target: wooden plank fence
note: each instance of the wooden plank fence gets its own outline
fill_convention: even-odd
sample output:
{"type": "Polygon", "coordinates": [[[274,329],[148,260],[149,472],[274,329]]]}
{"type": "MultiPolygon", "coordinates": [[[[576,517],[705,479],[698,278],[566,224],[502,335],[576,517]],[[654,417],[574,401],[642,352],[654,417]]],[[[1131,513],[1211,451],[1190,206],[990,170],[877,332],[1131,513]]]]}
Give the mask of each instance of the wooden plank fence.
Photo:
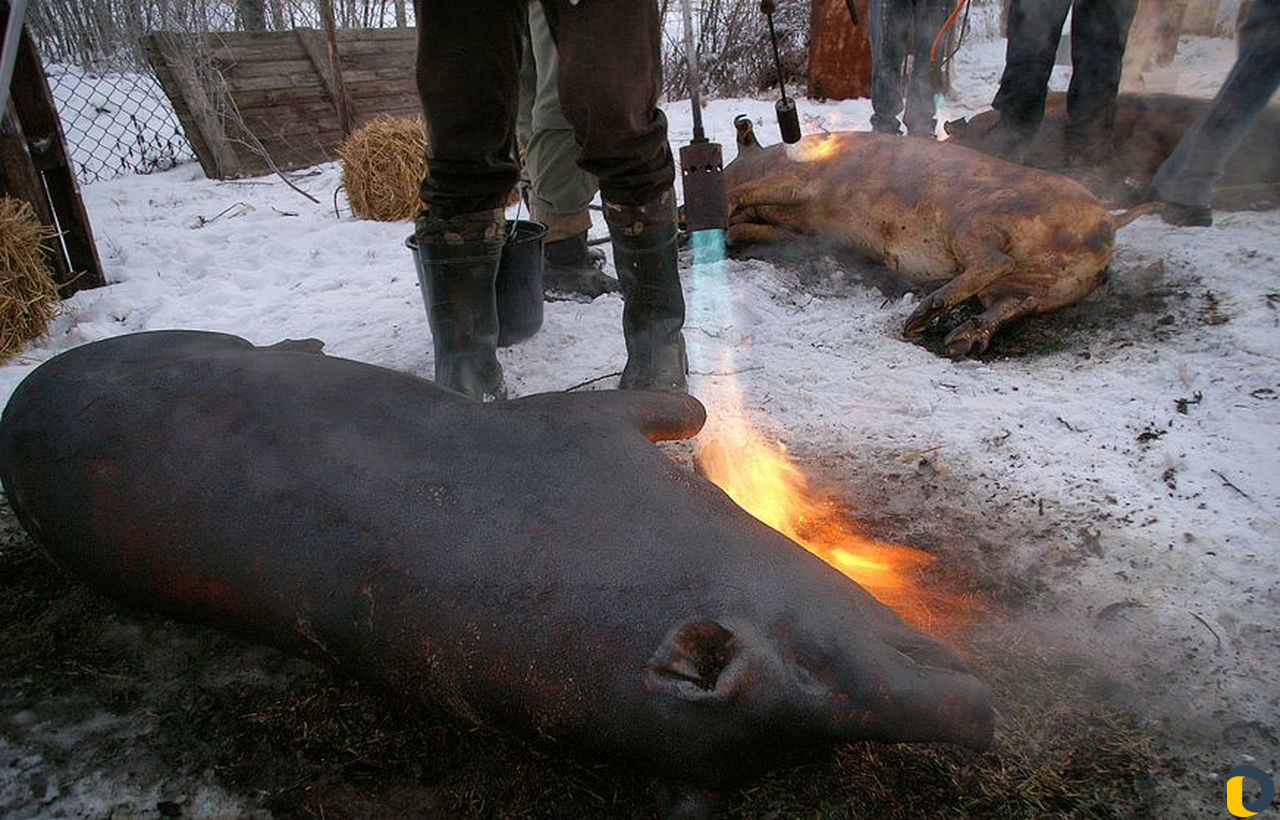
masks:
{"type": "MultiPolygon", "coordinates": [[[[106,282],[88,218],[66,149],[65,138],[41,60],[28,30],[24,27],[20,36],[10,101],[6,110],[0,110],[0,196],[9,196],[28,202],[42,223],[58,235],[46,248],[46,256],[61,296],[67,298],[79,290],[103,286],[106,282]]],[[[8,0],[0,0],[0,42],[4,39],[10,11],[8,0]]]]}
{"type": "Polygon", "coordinates": [[[262,175],[278,170],[291,170],[333,160],[337,147],[350,131],[380,115],[411,116],[420,114],[414,70],[416,34],[413,29],[338,30],[332,47],[323,31],[302,29],[289,32],[241,32],[189,35],[158,32],[145,40],[146,53],[204,170],[209,178],[225,179],[262,175]]]}

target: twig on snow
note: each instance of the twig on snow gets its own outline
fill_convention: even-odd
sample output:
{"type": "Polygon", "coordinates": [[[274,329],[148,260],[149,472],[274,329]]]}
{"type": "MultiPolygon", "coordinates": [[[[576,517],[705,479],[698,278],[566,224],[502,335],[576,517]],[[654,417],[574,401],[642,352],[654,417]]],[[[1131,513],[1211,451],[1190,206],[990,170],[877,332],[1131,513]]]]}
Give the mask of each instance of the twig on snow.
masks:
{"type": "Polygon", "coordinates": [[[1217,647],[1220,651],[1223,645],[1222,639],[1209,623],[1208,621],[1194,611],[1189,611],[1190,615],[1206,627],[1215,638],[1217,642],[1217,647]]]}
{"type": "Polygon", "coordinates": [[[561,392],[572,392],[579,389],[604,380],[620,376],[622,371],[615,371],[582,382],[565,389],[561,392]]]}
{"type": "Polygon", "coordinates": [[[1211,469],[1211,472],[1218,476],[1226,487],[1230,488],[1243,497],[1247,499],[1252,500],[1251,496],[1229,480],[1219,471],[1215,469],[1211,469]]]}

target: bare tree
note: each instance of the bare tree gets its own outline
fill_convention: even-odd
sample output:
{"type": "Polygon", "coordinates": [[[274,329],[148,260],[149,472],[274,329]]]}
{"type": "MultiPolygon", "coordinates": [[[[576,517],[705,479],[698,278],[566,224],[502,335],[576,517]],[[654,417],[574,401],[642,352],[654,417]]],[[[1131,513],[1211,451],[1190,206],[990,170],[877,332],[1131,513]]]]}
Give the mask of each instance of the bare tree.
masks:
{"type": "Polygon", "coordinates": [[[236,16],[242,29],[252,31],[261,31],[266,29],[266,18],[264,0],[236,0],[236,16]]]}
{"type": "Polygon", "coordinates": [[[270,5],[270,9],[273,29],[278,31],[285,30],[286,26],[283,7],[282,0],[271,0],[270,5]]]}

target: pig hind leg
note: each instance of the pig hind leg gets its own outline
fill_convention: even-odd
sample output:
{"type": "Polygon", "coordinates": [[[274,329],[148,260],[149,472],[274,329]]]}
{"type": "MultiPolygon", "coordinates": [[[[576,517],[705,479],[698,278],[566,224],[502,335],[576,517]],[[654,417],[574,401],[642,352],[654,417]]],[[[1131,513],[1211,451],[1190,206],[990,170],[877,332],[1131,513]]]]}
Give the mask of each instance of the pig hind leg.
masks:
{"type": "Polygon", "coordinates": [[[998,292],[990,296],[984,293],[981,297],[985,308],[984,312],[971,318],[950,332],[943,341],[948,357],[955,359],[963,358],[971,353],[980,354],[986,350],[993,335],[1005,325],[1018,318],[1039,312],[1039,300],[1034,296],[1004,292],[998,292]]]}
{"type": "Polygon", "coordinates": [[[1016,266],[1014,260],[999,249],[988,247],[976,261],[966,266],[963,272],[925,298],[907,319],[904,326],[904,335],[910,337],[922,335],[934,321],[988,288],[994,283],[1014,272],[1016,266]]]}

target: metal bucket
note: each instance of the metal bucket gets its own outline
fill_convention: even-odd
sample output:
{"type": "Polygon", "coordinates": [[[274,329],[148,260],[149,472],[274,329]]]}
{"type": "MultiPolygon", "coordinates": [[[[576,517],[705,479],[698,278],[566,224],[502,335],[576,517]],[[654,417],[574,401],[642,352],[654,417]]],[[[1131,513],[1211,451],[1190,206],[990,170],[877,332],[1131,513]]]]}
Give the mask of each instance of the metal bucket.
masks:
{"type": "MultiPolygon", "coordinates": [[[[543,243],[548,230],[542,223],[521,219],[509,221],[508,235],[503,248],[496,281],[497,310],[499,319],[499,346],[506,347],[519,343],[533,336],[541,328],[544,311],[543,274],[544,267],[543,243]]],[[[412,253],[421,278],[421,260],[416,239],[412,234],[404,242],[412,253]]]]}

